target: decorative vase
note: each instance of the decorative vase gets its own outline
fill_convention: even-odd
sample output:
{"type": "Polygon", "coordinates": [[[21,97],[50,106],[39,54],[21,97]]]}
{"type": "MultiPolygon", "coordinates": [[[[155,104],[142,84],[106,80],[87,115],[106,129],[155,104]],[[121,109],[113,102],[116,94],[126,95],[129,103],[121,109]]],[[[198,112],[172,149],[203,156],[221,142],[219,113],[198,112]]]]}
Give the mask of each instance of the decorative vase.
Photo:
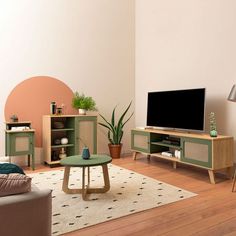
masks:
{"type": "Polygon", "coordinates": [[[85,159],[89,159],[90,158],[90,154],[89,149],[88,147],[84,147],[82,151],[82,158],[85,159]]]}
{"type": "Polygon", "coordinates": [[[81,109],[79,108],[78,110],[80,115],[86,115],[86,109],[81,109]]]}
{"type": "Polygon", "coordinates": [[[217,131],[215,130],[211,130],[210,132],[210,136],[213,137],[217,137],[217,131]]]}
{"type": "Polygon", "coordinates": [[[113,158],[120,158],[122,146],[122,144],[112,145],[114,144],[108,144],[109,149],[110,153],[110,156],[113,158]]]}

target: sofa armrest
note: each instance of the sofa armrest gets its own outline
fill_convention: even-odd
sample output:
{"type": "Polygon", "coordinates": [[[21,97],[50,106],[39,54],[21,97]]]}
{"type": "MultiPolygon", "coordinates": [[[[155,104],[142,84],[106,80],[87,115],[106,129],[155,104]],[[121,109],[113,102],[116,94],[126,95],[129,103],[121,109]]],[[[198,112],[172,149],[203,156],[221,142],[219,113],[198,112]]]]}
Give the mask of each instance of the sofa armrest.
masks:
{"type": "Polygon", "coordinates": [[[27,193],[8,196],[2,197],[0,199],[0,220],[1,224],[0,231],[0,235],[9,236],[15,235],[22,236],[47,236],[51,235],[51,225],[52,209],[52,205],[51,190],[47,189],[45,190],[34,190],[27,193]]]}

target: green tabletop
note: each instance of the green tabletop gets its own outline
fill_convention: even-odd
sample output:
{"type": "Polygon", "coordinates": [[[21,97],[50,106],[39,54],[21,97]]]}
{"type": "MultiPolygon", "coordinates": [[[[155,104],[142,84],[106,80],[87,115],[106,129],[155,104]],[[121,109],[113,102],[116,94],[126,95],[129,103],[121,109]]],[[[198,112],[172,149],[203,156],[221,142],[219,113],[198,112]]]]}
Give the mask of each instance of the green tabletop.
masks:
{"type": "Polygon", "coordinates": [[[111,162],[112,160],[112,158],[110,156],[106,155],[95,155],[95,154],[90,156],[90,159],[83,159],[81,155],[70,156],[63,158],[60,162],[60,164],[66,166],[83,167],[96,166],[106,164],[111,162]]]}

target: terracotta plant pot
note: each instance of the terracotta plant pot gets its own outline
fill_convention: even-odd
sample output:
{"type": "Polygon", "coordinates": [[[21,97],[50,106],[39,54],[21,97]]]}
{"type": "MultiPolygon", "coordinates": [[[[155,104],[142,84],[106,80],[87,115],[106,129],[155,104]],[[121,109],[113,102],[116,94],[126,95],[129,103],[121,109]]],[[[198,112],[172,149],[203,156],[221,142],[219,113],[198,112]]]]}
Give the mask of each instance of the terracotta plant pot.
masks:
{"type": "Polygon", "coordinates": [[[121,151],[122,147],[122,144],[115,145],[111,144],[108,144],[109,149],[110,153],[110,156],[113,158],[120,158],[121,151]]]}

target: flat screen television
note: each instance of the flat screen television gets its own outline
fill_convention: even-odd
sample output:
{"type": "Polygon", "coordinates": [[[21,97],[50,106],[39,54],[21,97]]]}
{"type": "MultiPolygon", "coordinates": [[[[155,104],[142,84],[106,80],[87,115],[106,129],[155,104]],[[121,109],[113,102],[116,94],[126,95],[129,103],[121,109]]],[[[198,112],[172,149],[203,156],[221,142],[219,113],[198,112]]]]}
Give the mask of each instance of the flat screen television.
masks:
{"type": "Polygon", "coordinates": [[[166,91],[148,92],[147,109],[147,121],[146,123],[148,127],[166,128],[173,129],[187,130],[198,131],[204,131],[205,102],[205,88],[199,88],[195,89],[190,89],[180,90],[166,91]]]}

